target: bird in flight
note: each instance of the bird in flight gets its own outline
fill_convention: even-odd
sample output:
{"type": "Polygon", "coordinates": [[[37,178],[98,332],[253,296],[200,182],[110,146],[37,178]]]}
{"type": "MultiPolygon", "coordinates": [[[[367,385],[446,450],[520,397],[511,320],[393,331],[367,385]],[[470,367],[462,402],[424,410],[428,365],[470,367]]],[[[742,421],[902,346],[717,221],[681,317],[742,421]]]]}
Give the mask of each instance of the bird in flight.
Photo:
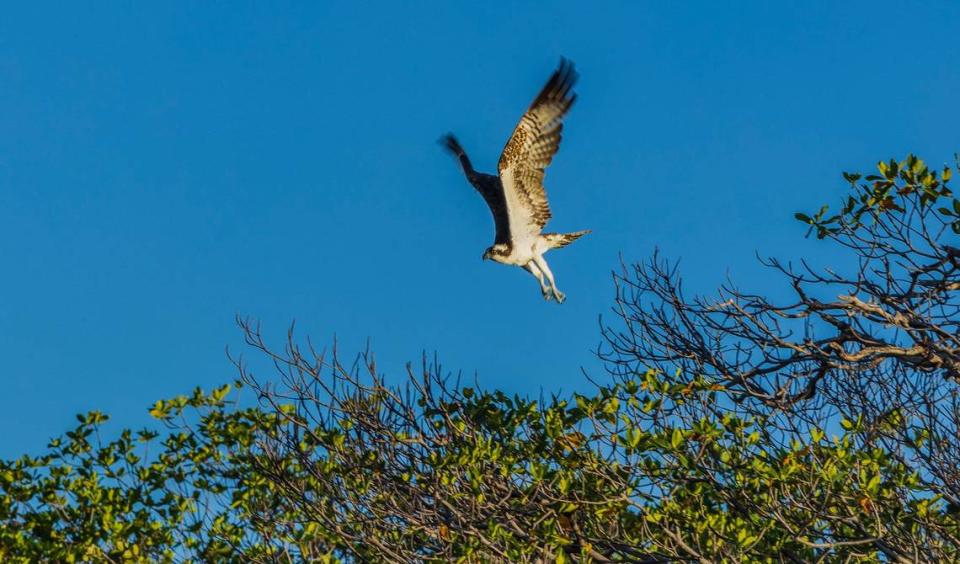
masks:
{"type": "Polygon", "coordinates": [[[495,241],[483,254],[482,259],[522,267],[538,279],[544,299],[563,303],[566,295],[557,288],[554,277],[543,255],[549,250],[565,246],[591,231],[585,230],[568,233],[542,233],[543,228],[552,216],[543,182],[545,169],[551,162],[559,147],[563,125],[562,120],[577,98],[571,90],[578,77],[571,62],[562,58],[560,65],[523,115],[500,156],[497,176],[476,172],[462,147],[452,134],[445,135],[441,143],[458,158],[467,179],[483,197],[490,209],[495,223],[495,241]]]}

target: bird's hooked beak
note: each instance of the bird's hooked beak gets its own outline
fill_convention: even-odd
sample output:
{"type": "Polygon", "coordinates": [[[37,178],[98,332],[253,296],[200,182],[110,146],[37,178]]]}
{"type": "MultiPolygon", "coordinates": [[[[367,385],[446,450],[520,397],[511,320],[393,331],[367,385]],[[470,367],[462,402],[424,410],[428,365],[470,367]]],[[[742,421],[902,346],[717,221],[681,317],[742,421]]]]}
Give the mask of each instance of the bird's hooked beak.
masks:
{"type": "Polygon", "coordinates": [[[491,255],[489,249],[485,251],[482,256],[482,260],[487,260],[489,259],[491,255]]]}

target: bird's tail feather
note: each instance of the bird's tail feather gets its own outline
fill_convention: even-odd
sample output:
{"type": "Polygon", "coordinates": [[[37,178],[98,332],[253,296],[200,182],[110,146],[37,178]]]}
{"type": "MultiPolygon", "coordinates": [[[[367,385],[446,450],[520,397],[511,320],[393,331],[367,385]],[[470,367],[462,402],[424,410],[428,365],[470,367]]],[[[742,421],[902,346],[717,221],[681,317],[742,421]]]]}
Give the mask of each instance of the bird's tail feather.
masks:
{"type": "Polygon", "coordinates": [[[591,232],[591,230],[582,230],[577,232],[567,233],[547,233],[542,235],[547,241],[551,249],[564,247],[581,237],[591,232]]]}

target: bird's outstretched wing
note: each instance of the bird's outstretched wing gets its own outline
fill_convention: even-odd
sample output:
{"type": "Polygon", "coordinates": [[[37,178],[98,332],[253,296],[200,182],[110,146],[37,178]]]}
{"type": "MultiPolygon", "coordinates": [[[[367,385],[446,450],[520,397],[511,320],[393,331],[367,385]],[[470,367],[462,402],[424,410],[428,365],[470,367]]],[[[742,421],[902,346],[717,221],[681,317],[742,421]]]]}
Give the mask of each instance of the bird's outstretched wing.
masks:
{"type": "Polygon", "coordinates": [[[509,215],[510,232],[514,242],[535,238],[552,216],[543,184],[544,172],[561,144],[562,119],[574,103],[576,96],[571,90],[578,77],[571,62],[562,58],[560,64],[519,122],[503,151],[498,167],[509,215]]]}
{"type": "Polygon", "coordinates": [[[496,176],[475,171],[466,153],[454,135],[448,133],[439,140],[444,147],[458,158],[468,180],[481,195],[489,207],[495,223],[495,243],[507,244],[511,241],[508,216],[503,190],[500,179],[496,176]]]}

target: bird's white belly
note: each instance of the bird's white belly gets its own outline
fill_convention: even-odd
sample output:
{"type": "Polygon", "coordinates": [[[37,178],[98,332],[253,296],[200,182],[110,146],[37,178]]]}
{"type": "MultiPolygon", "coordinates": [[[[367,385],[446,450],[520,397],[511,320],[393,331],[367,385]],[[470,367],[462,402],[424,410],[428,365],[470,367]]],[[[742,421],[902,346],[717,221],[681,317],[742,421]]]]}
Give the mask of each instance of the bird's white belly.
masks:
{"type": "Polygon", "coordinates": [[[525,241],[520,244],[514,244],[511,250],[511,254],[503,259],[504,264],[523,266],[530,262],[534,257],[536,252],[535,245],[536,241],[525,241]]]}

